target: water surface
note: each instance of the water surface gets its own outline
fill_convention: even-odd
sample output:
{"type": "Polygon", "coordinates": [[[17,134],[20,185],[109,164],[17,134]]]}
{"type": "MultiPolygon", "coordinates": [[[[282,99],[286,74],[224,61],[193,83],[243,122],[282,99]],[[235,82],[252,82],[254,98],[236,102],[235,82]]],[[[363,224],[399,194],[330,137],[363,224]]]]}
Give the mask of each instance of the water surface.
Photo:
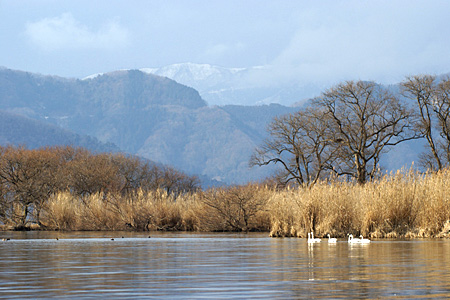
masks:
{"type": "Polygon", "coordinates": [[[450,240],[374,241],[367,245],[349,245],[344,239],[333,245],[324,241],[309,246],[305,239],[291,238],[273,239],[264,234],[151,233],[150,239],[148,233],[112,232],[83,232],[69,233],[47,232],[2,232],[0,238],[9,237],[10,241],[0,242],[0,298],[94,298],[127,299],[146,298],[169,299],[247,299],[358,298],[392,298],[403,299],[438,297],[450,297],[450,240]]]}

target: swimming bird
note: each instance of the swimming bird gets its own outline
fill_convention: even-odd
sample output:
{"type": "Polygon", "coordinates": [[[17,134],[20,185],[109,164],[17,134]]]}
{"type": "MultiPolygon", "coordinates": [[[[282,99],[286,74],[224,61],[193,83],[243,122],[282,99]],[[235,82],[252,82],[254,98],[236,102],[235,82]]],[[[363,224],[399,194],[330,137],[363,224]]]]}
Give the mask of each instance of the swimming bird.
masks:
{"type": "Polygon", "coordinates": [[[328,235],[327,233],[328,238],[328,242],[331,243],[336,243],[337,242],[337,238],[331,238],[329,233],[328,235]]]}
{"type": "Polygon", "coordinates": [[[360,243],[365,243],[363,244],[368,243],[372,242],[368,239],[363,238],[363,235],[360,235],[360,243]]]}
{"type": "Polygon", "coordinates": [[[356,244],[357,243],[361,243],[360,239],[354,239],[352,234],[348,234],[348,243],[356,244]]]}
{"type": "Polygon", "coordinates": [[[314,243],[321,242],[321,239],[319,238],[314,238],[314,236],[313,232],[309,233],[308,234],[308,243],[314,243]]]}

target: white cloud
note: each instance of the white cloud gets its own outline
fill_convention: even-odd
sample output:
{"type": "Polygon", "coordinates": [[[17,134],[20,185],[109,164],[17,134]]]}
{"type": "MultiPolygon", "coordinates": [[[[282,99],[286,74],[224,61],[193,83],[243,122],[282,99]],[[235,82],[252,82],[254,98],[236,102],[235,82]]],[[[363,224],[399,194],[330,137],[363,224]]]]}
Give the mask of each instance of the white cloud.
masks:
{"type": "Polygon", "coordinates": [[[226,61],[226,57],[235,56],[242,53],[246,48],[245,44],[241,42],[237,42],[233,44],[228,44],[222,43],[216,44],[209,47],[204,51],[202,53],[199,58],[202,60],[206,60],[210,63],[216,63],[220,61],[226,61]]]}
{"type": "Polygon", "coordinates": [[[287,78],[297,78],[301,81],[325,81],[332,82],[353,79],[374,80],[387,83],[402,80],[404,76],[416,73],[430,73],[448,70],[450,66],[450,41],[447,36],[450,32],[447,26],[442,25],[448,24],[447,5],[430,5],[424,4],[410,6],[395,2],[391,4],[379,5],[374,3],[360,2],[344,6],[336,4],[321,10],[316,8],[304,11],[299,17],[300,21],[297,30],[290,43],[285,48],[272,62],[279,76],[287,78]]]}
{"type": "Polygon", "coordinates": [[[60,16],[52,18],[46,18],[36,22],[27,23],[25,33],[32,43],[44,50],[49,51],[69,49],[112,49],[119,47],[126,46],[129,42],[129,32],[117,22],[113,21],[103,25],[99,30],[94,31],[80,23],[69,13],[65,13],[60,16]]]}
{"type": "Polygon", "coordinates": [[[250,0],[246,1],[199,1],[203,4],[195,6],[189,1],[137,1],[134,6],[125,1],[85,1],[60,1],[34,0],[31,8],[26,11],[14,1],[5,1],[5,9],[0,10],[0,33],[8,42],[0,48],[3,59],[0,65],[61,75],[80,76],[122,68],[159,67],[181,62],[193,62],[215,64],[226,67],[270,66],[265,76],[259,75],[264,71],[258,70],[254,80],[264,85],[288,82],[294,84],[307,82],[332,84],[347,79],[359,79],[395,82],[407,75],[422,73],[433,73],[450,72],[450,30],[448,14],[450,10],[450,1],[440,0],[381,0],[377,1],[337,0],[309,1],[305,0],[269,1],[250,0]],[[95,55],[85,55],[91,50],[96,51],[95,55]]]}

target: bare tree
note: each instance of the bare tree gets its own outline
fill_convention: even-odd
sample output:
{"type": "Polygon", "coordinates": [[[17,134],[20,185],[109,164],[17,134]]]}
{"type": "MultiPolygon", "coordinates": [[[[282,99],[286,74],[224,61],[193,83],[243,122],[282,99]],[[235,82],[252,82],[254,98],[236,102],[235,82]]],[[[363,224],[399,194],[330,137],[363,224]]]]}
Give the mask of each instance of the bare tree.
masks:
{"type": "Polygon", "coordinates": [[[176,195],[187,193],[194,192],[200,189],[200,181],[198,177],[194,176],[188,175],[169,166],[162,166],[152,165],[148,171],[147,181],[146,179],[147,186],[143,189],[151,189],[155,190],[157,189],[161,189],[165,190],[168,194],[172,193],[176,195]]]}
{"type": "Polygon", "coordinates": [[[23,147],[16,148],[11,146],[3,149],[0,154],[0,179],[2,186],[3,195],[2,199],[3,215],[4,222],[10,222],[18,228],[24,228],[28,222],[33,221],[40,223],[40,213],[47,198],[59,188],[58,182],[53,175],[57,173],[58,165],[58,161],[54,152],[47,148],[36,150],[28,150],[23,147]],[[30,219],[31,214],[35,219],[30,219]]]}
{"type": "Polygon", "coordinates": [[[112,158],[112,163],[115,167],[117,171],[116,178],[116,185],[113,190],[119,192],[123,195],[134,192],[140,189],[145,190],[149,190],[150,182],[152,176],[150,172],[150,166],[148,162],[135,156],[127,155],[119,153],[120,154],[115,154],[112,158]]]}
{"type": "Polygon", "coordinates": [[[417,105],[416,108],[416,112],[419,117],[417,129],[427,140],[431,154],[423,154],[421,164],[438,170],[442,169],[442,163],[441,158],[434,134],[433,129],[433,105],[436,86],[436,77],[429,75],[416,75],[418,76],[407,77],[406,80],[401,83],[402,93],[404,96],[415,101],[417,105]]]}
{"type": "Polygon", "coordinates": [[[165,166],[162,170],[162,180],[159,188],[162,188],[166,190],[168,194],[173,193],[176,195],[187,192],[193,192],[199,189],[200,183],[198,177],[194,176],[190,176],[173,168],[165,166]]]}
{"type": "Polygon", "coordinates": [[[327,118],[324,117],[324,111],[313,107],[308,107],[295,113],[275,118],[268,126],[269,138],[265,140],[263,144],[255,150],[250,160],[250,166],[261,166],[271,164],[279,164],[283,167],[279,175],[277,181],[283,185],[293,181],[302,186],[309,186],[316,183],[327,169],[330,169],[335,158],[337,147],[331,147],[335,140],[330,129],[327,118]]]}
{"type": "Polygon", "coordinates": [[[447,167],[450,162],[450,77],[446,77],[439,82],[436,87],[434,95],[433,110],[436,115],[438,121],[436,127],[439,132],[440,138],[438,141],[438,145],[439,149],[442,154],[441,161],[444,162],[447,167]]]}
{"type": "Polygon", "coordinates": [[[281,163],[284,171],[283,175],[284,183],[294,180],[300,185],[307,186],[314,184],[327,170],[331,170],[338,176],[346,175],[356,179],[359,183],[363,184],[369,179],[373,179],[379,169],[380,158],[390,147],[405,141],[422,137],[413,128],[413,114],[400,100],[387,90],[372,82],[356,82],[348,81],[326,91],[319,97],[313,100],[310,106],[296,113],[276,118],[268,127],[269,137],[255,152],[251,158],[250,164],[259,166],[275,163],[281,163]]]}
{"type": "Polygon", "coordinates": [[[436,76],[426,75],[420,75],[409,77],[401,84],[402,90],[402,94],[416,103],[415,108],[417,114],[420,120],[418,130],[427,140],[428,144],[428,151],[421,154],[421,165],[426,168],[433,170],[439,170],[450,163],[450,78],[448,77],[439,80],[436,76]]]}
{"type": "Polygon", "coordinates": [[[81,150],[76,153],[75,158],[67,164],[70,181],[70,189],[77,194],[82,196],[89,195],[99,192],[106,192],[104,193],[115,191],[118,185],[118,180],[117,176],[118,172],[118,166],[113,164],[113,155],[104,153],[98,154],[93,154],[87,150],[81,150]]]}
{"type": "Polygon", "coordinates": [[[388,91],[375,83],[360,81],[356,82],[348,81],[330,89],[324,92],[321,97],[316,98],[313,103],[320,109],[325,111],[325,116],[331,125],[333,137],[341,142],[335,146],[341,148],[338,163],[333,166],[337,175],[346,175],[355,178],[359,184],[363,184],[369,179],[373,178],[379,168],[380,156],[390,148],[387,147],[396,145],[404,141],[419,138],[413,129],[410,120],[412,114],[398,98],[388,91]]]}

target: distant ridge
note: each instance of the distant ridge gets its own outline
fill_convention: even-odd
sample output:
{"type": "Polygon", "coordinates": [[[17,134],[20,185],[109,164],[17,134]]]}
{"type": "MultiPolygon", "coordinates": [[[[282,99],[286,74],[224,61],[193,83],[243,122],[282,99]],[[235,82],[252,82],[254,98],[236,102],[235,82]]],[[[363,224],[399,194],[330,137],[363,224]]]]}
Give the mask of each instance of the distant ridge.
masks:
{"type": "Polygon", "coordinates": [[[6,112],[0,110],[0,145],[5,146],[11,145],[16,146],[25,146],[30,149],[33,149],[48,146],[65,146],[82,147],[90,150],[94,152],[115,152],[120,151],[118,147],[111,143],[101,143],[96,138],[84,135],[79,135],[51,124],[6,112]]]}

